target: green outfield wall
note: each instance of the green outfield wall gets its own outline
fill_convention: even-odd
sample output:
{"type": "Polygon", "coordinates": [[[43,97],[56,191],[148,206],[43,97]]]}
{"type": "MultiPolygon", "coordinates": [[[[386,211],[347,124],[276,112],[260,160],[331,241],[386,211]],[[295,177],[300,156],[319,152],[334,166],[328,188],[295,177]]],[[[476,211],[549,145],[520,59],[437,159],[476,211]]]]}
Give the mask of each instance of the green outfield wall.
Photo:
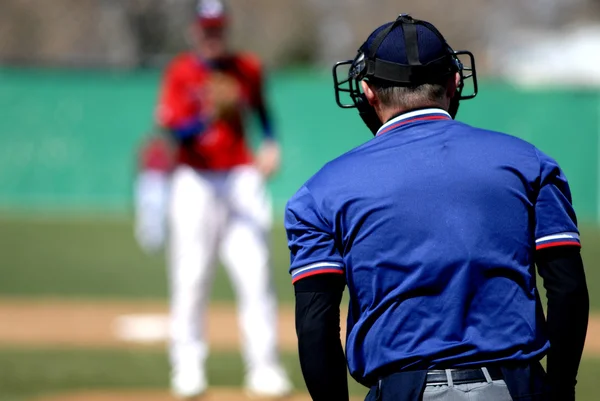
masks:
{"type": "MultiPolygon", "coordinates": [[[[131,209],[131,184],[135,169],[135,152],[141,140],[152,128],[153,112],[159,76],[158,71],[140,71],[130,72],[0,69],[0,208],[21,211],[125,212],[131,209]]],[[[479,98],[463,104],[459,116],[461,120],[483,127],[507,132],[533,142],[560,162],[570,179],[576,207],[582,221],[600,221],[600,90],[548,89],[525,90],[501,83],[481,83],[479,98]]],[[[276,208],[280,213],[288,197],[312,174],[330,159],[369,139],[370,135],[354,112],[337,109],[329,74],[304,70],[273,73],[269,82],[270,102],[276,116],[277,129],[283,145],[284,161],[282,171],[271,184],[276,208]]]]}

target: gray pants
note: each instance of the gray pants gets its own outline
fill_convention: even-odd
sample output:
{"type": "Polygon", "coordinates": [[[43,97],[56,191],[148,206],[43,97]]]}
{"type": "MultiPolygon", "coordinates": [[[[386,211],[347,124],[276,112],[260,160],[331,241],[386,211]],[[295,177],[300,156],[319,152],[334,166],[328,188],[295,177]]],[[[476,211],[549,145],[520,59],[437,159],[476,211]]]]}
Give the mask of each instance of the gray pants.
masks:
{"type": "Polygon", "coordinates": [[[487,370],[485,370],[487,378],[487,382],[454,385],[450,376],[448,376],[449,379],[448,384],[444,385],[426,386],[423,396],[423,401],[513,401],[503,380],[498,380],[492,381],[487,374],[487,370]]]}

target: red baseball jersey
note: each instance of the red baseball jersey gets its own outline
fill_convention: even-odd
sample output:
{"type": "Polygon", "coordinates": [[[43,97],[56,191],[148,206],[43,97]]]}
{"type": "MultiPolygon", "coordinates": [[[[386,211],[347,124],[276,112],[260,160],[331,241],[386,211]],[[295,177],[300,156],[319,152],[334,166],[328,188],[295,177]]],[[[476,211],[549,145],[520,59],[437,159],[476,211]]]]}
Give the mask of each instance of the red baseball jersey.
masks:
{"type": "MultiPolygon", "coordinates": [[[[255,57],[245,54],[237,54],[220,61],[218,71],[234,78],[239,85],[242,99],[236,113],[228,118],[213,121],[187,140],[179,142],[175,161],[180,164],[186,164],[198,169],[225,170],[241,165],[251,163],[254,158],[245,138],[244,119],[245,112],[259,107],[263,104],[262,83],[262,73],[260,64],[255,57]]],[[[194,127],[194,121],[202,120],[202,116],[210,108],[209,101],[203,94],[206,88],[211,73],[216,69],[192,53],[185,53],[176,57],[168,67],[163,79],[157,114],[158,122],[161,126],[172,131],[176,131],[188,126],[194,127]]]]}

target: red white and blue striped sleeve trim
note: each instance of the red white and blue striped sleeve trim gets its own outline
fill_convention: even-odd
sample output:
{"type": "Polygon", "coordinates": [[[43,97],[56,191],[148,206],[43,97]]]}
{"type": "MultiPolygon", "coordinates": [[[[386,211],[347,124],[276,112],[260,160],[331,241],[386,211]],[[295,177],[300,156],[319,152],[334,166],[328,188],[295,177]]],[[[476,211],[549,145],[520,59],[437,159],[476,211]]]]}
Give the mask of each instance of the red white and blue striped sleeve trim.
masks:
{"type": "Polygon", "coordinates": [[[341,263],[333,262],[318,262],[303,266],[295,269],[291,271],[292,279],[292,283],[294,283],[301,279],[315,275],[322,274],[345,274],[344,267],[341,263]]]}
{"type": "Polygon", "coordinates": [[[581,246],[579,234],[575,232],[562,232],[564,233],[559,233],[542,237],[536,240],[536,250],[559,246],[581,246]]]}

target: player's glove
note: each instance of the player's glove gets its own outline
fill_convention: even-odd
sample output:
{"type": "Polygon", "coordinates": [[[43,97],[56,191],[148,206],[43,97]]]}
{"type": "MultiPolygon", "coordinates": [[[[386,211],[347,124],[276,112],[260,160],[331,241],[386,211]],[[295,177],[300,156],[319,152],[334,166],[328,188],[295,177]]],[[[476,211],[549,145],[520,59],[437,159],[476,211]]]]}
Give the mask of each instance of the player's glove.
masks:
{"type": "Polygon", "coordinates": [[[169,174],[155,170],[146,170],[139,173],[136,179],[134,196],[135,200],[135,237],[140,247],[147,253],[155,253],[161,250],[165,243],[166,239],[166,218],[169,190],[169,174]]]}
{"type": "Polygon", "coordinates": [[[213,72],[208,82],[206,93],[207,99],[211,113],[211,117],[215,119],[229,119],[237,113],[241,105],[241,89],[239,83],[234,77],[218,72],[213,72]]]}

